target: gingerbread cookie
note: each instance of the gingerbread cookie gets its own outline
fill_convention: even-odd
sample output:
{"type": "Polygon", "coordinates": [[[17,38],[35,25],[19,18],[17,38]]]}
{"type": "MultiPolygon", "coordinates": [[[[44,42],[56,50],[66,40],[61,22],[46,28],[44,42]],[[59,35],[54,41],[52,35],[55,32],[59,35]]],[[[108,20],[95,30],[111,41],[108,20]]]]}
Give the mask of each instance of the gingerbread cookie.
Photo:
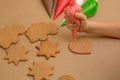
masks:
{"type": "Polygon", "coordinates": [[[34,80],[48,80],[49,76],[53,75],[52,69],[53,71],[54,67],[49,65],[47,61],[48,60],[43,60],[45,61],[38,62],[34,62],[33,66],[32,66],[28,69],[32,70],[27,74],[34,77],[34,80]]]}
{"type": "Polygon", "coordinates": [[[68,75],[64,75],[60,77],[59,76],[58,80],[76,80],[71,76],[68,75]]]}
{"type": "Polygon", "coordinates": [[[90,38],[86,37],[81,37],[77,40],[75,40],[70,42],[68,47],[70,50],[71,51],[75,53],[77,53],[80,54],[78,53],[83,54],[90,54],[91,52],[91,47],[92,47],[90,38]]]}
{"type": "Polygon", "coordinates": [[[52,34],[52,35],[57,33],[58,30],[57,25],[51,22],[52,23],[45,24],[47,23],[35,23],[30,26],[26,34],[26,36],[31,40],[29,41],[34,42],[40,40],[46,40],[48,35],[51,34],[52,34]]]}
{"type": "Polygon", "coordinates": [[[58,54],[59,50],[57,48],[58,43],[56,43],[48,41],[43,41],[45,42],[41,42],[39,46],[36,47],[40,50],[39,51],[37,54],[38,56],[41,55],[39,56],[44,55],[48,60],[50,57],[54,57],[57,52],[58,54]]]}
{"type": "Polygon", "coordinates": [[[20,62],[18,61],[26,61],[27,59],[26,53],[28,52],[25,48],[25,47],[19,45],[15,45],[17,46],[11,47],[6,50],[7,54],[5,57],[6,60],[7,58],[8,62],[9,63],[14,62],[15,66],[16,65],[20,62]]]}
{"type": "Polygon", "coordinates": [[[25,27],[21,25],[10,25],[12,26],[8,26],[2,29],[0,29],[0,46],[4,48],[8,48],[12,43],[17,43],[19,40],[18,36],[19,34],[23,34],[25,31],[25,27]]]}

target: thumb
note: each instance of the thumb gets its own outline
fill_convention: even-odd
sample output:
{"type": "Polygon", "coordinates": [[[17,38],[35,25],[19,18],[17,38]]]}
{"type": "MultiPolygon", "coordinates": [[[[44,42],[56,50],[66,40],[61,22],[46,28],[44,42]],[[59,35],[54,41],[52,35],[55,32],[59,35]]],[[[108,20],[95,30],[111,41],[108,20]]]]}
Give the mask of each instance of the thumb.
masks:
{"type": "Polygon", "coordinates": [[[81,18],[81,13],[75,13],[75,17],[79,19],[81,18]]]}
{"type": "Polygon", "coordinates": [[[75,17],[83,21],[87,19],[87,18],[84,14],[80,13],[75,13],[75,17]]]}

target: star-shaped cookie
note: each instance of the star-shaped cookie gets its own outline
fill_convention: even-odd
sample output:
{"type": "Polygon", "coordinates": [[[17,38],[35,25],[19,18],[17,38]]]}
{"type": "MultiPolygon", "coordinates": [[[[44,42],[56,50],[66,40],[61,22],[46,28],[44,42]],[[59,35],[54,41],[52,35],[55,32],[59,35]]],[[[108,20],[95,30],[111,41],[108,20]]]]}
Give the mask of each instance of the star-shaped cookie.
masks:
{"type": "Polygon", "coordinates": [[[21,34],[22,34],[26,31],[24,26],[17,24],[13,24],[15,25],[7,26],[4,28],[0,29],[0,46],[4,48],[8,48],[12,43],[17,43],[19,40],[18,35],[21,34]]]}
{"type": "Polygon", "coordinates": [[[26,53],[29,51],[25,49],[25,47],[19,45],[15,45],[17,46],[11,47],[6,50],[7,54],[5,57],[6,60],[7,58],[8,62],[9,63],[14,62],[15,66],[16,65],[20,62],[18,61],[26,61],[27,59],[26,53]]]}
{"type": "Polygon", "coordinates": [[[32,64],[34,65],[29,68],[31,71],[27,74],[33,76],[34,78],[34,80],[48,80],[49,76],[53,75],[52,69],[53,71],[54,67],[49,65],[47,61],[48,60],[45,60],[40,62],[35,62],[32,64]]]}
{"type": "Polygon", "coordinates": [[[47,40],[48,41],[41,42],[39,46],[36,47],[39,49],[39,50],[37,54],[38,56],[42,56],[43,55],[48,59],[51,57],[55,57],[55,54],[59,52],[59,50],[57,48],[58,43],[51,42],[47,40]]]}
{"type": "Polygon", "coordinates": [[[29,39],[31,42],[35,42],[39,40],[46,40],[48,35],[51,34],[53,35],[57,33],[58,30],[57,25],[51,22],[52,23],[45,24],[47,23],[35,23],[30,26],[27,31],[26,35],[29,39]]]}

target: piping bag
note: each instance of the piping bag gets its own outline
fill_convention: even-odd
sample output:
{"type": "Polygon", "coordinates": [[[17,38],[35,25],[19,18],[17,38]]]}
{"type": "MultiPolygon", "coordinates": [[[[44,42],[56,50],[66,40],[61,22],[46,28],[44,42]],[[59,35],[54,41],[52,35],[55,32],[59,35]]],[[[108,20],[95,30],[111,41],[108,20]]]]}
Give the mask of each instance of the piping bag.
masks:
{"type": "Polygon", "coordinates": [[[78,31],[80,27],[80,20],[75,17],[75,13],[78,12],[80,13],[82,11],[80,7],[76,2],[76,0],[72,0],[70,4],[70,6],[69,4],[66,8],[66,15],[68,18],[69,19],[78,26],[76,27],[71,30],[72,34],[72,41],[76,40],[76,34],[78,31]]]}
{"type": "Polygon", "coordinates": [[[71,0],[58,0],[56,6],[53,18],[54,21],[62,12],[63,10],[64,12],[64,8],[65,8],[70,4],[71,0]]]}
{"type": "Polygon", "coordinates": [[[52,16],[53,9],[55,2],[55,0],[42,0],[44,6],[47,12],[50,17],[52,16]]]}
{"type": "MultiPolygon", "coordinates": [[[[82,11],[83,14],[87,16],[87,18],[94,16],[96,14],[98,6],[98,0],[88,0],[83,4],[81,5],[82,11]]],[[[65,20],[64,20],[61,25],[61,26],[65,26],[66,24],[65,20]]]]}

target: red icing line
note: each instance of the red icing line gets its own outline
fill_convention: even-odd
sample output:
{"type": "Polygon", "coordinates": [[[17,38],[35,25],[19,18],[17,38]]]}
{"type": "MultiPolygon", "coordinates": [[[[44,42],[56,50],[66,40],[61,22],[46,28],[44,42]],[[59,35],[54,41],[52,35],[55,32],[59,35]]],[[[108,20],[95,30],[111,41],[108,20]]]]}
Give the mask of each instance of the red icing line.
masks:
{"type": "Polygon", "coordinates": [[[81,12],[81,8],[80,7],[76,2],[76,0],[72,0],[70,5],[67,6],[66,10],[66,14],[70,20],[74,22],[76,25],[77,23],[77,27],[72,30],[71,29],[72,35],[72,41],[76,39],[76,34],[78,31],[80,27],[80,22],[75,16],[76,11],[77,12],[81,12]]]}
{"type": "Polygon", "coordinates": [[[76,49],[74,49],[69,45],[70,50],[75,53],[79,53],[80,55],[80,51],[76,49]]]}
{"type": "Polygon", "coordinates": [[[70,42],[68,46],[69,50],[74,53],[79,54],[90,54],[87,52],[78,50],[73,47],[71,43],[73,42],[70,42]]]}
{"type": "Polygon", "coordinates": [[[59,16],[66,7],[70,4],[71,0],[58,0],[57,2],[55,11],[53,19],[54,20],[59,16]]]}

